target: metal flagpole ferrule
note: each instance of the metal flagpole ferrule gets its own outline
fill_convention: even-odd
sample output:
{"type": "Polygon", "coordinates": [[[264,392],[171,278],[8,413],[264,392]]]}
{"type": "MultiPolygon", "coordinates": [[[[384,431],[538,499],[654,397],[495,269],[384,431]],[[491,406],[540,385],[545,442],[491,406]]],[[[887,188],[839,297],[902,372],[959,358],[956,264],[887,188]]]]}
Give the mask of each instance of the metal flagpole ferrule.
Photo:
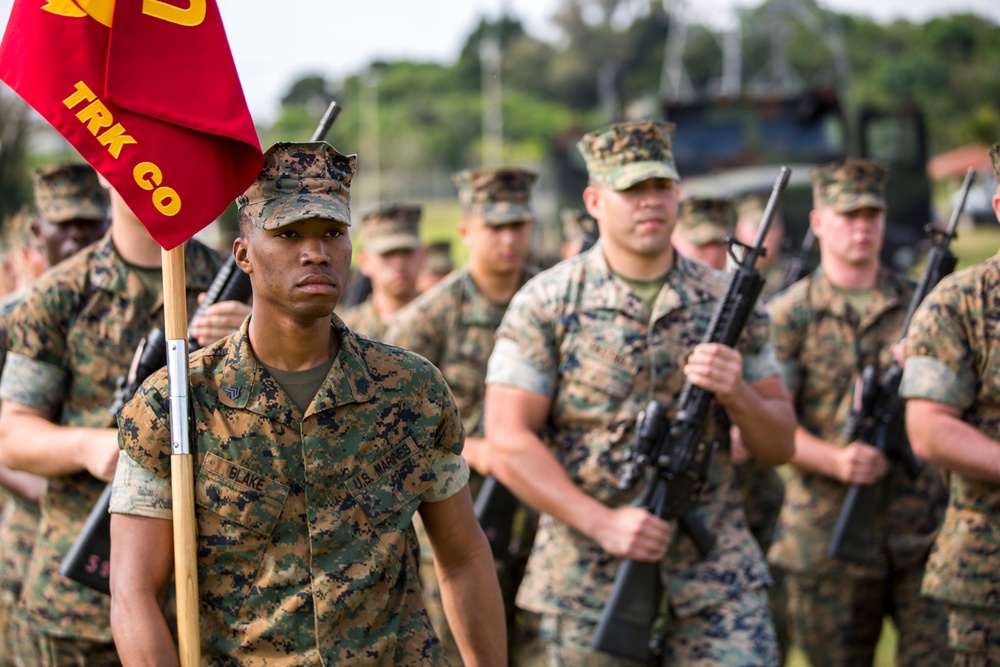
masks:
{"type": "Polygon", "coordinates": [[[167,360],[169,391],[171,446],[171,454],[191,454],[189,431],[188,368],[188,344],[186,339],[167,340],[167,360]]]}

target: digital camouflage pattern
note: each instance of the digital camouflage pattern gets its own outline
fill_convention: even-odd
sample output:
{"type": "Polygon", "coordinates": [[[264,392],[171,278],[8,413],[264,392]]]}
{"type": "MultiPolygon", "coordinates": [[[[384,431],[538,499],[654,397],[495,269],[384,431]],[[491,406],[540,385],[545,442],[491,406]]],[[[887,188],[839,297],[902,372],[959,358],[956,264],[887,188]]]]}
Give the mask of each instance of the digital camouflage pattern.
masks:
{"type": "Polygon", "coordinates": [[[100,183],[96,172],[90,165],[81,163],[62,163],[42,168],[33,172],[34,205],[41,216],[53,223],[61,223],[76,219],[89,220],[105,220],[108,216],[110,205],[108,192],[100,183]]]}
{"type": "Polygon", "coordinates": [[[787,582],[790,608],[795,611],[789,615],[793,641],[808,657],[811,667],[843,667],[870,666],[876,664],[875,655],[887,611],[885,601],[888,596],[892,601],[888,613],[897,623],[897,642],[894,665],[905,667],[947,666],[952,664],[953,654],[947,643],[947,618],[944,607],[920,593],[921,568],[913,568],[897,573],[882,585],[875,585],[869,580],[832,575],[792,575],[787,582]]]}
{"type": "Polygon", "coordinates": [[[677,220],[674,232],[696,246],[702,246],[714,243],[724,243],[727,237],[733,234],[735,222],[735,212],[731,201],[726,199],[706,198],[691,198],[680,202],[677,220]]]}
{"type": "Polygon", "coordinates": [[[237,216],[240,221],[245,220],[261,229],[276,229],[299,220],[319,218],[336,220],[346,225],[351,225],[350,202],[350,184],[356,169],[357,155],[344,156],[326,142],[278,142],[264,152],[264,165],[256,180],[237,200],[237,216]]]}
{"type": "Polygon", "coordinates": [[[676,181],[680,180],[675,163],[672,148],[672,141],[675,124],[667,122],[646,120],[642,121],[616,123],[584,135],[576,145],[584,158],[590,179],[614,190],[625,190],[645,180],[656,178],[664,178],[676,181]]]}
{"type": "MultiPolygon", "coordinates": [[[[468,269],[464,268],[450,274],[396,313],[385,334],[386,341],[421,355],[439,368],[455,398],[468,437],[483,438],[483,406],[487,363],[494,346],[495,336],[508,304],[493,302],[478,289],[468,269]]],[[[419,533],[423,562],[420,573],[426,590],[438,590],[429,543],[425,534],[419,533]]],[[[457,650],[449,630],[442,622],[444,618],[439,599],[430,598],[428,607],[437,629],[452,656],[457,650]]],[[[507,604],[513,600],[512,583],[505,581],[506,573],[501,571],[500,580],[507,604]]],[[[475,498],[482,483],[482,477],[473,471],[470,487],[475,498]]],[[[531,534],[521,539],[524,557],[530,548],[531,534]]],[[[536,272],[527,268],[522,274],[522,285],[536,272]]]]}
{"type": "MultiPolygon", "coordinates": [[[[679,665],[686,667],[713,667],[736,665],[767,667],[779,667],[779,659],[774,650],[774,639],[765,597],[760,590],[754,590],[688,617],[670,619],[664,654],[659,664],[665,667],[679,665]]],[[[546,616],[542,622],[543,638],[547,641],[549,667],[639,667],[642,663],[595,651],[589,647],[597,624],[566,616],[546,616]]]]}
{"type": "MultiPolygon", "coordinates": [[[[907,399],[926,399],[958,408],[962,411],[962,419],[994,441],[1000,441],[1000,337],[1000,310],[997,306],[997,296],[1000,292],[1000,254],[972,267],[944,278],[922,303],[914,317],[906,339],[907,359],[900,393],[907,399]]],[[[942,528],[928,562],[923,592],[940,600],[974,609],[1000,611],[1000,570],[997,565],[1000,554],[1000,485],[949,472],[950,497],[942,528]]]]}
{"type": "Polygon", "coordinates": [[[569,241],[577,241],[589,236],[596,236],[598,233],[597,223],[585,210],[579,209],[563,209],[560,213],[560,218],[564,240],[569,241]]]}
{"type": "MultiPolygon", "coordinates": [[[[795,407],[800,426],[820,440],[840,446],[847,446],[847,428],[856,380],[864,366],[874,365],[883,373],[892,365],[890,346],[899,339],[905,313],[913,292],[912,286],[882,268],[864,314],[860,316],[851,309],[843,293],[832,286],[820,269],[773,299],[768,305],[772,320],[772,343],[795,407]]],[[[910,479],[900,465],[893,465],[888,481],[892,504],[878,513],[876,531],[886,538],[878,560],[870,565],[847,563],[824,555],[848,487],[832,478],[791,467],[775,540],[768,555],[771,563],[793,572],[819,574],[841,573],[845,576],[882,579],[891,571],[922,566],[941,523],[947,495],[939,471],[928,465],[916,481],[910,479]]]]}
{"type": "MultiPolygon", "coordinates": [[[[58,425],[103,428],[115,425],[109,410],[118,378],[126,374],[138,342],[155,326],[162,327],[162,294],[149,292],[118,255],[109,235],[48,271],[36,283],[10,317],[9,348],[0,395],[4,401],[11,400],[44,412],[58,425]]],[[[42,507],[39,535],[28,566],[18,612],[39,631],[58,636],[110,643],[109,598],[58,574],[57,569],[70,547],[74,544],[89,513],[106,484],[85,472],[50,478],[42,507]]],[[[193,313],[197,305],[197,295],[208,288],[221,263],[217,254],[196,241],[186,245],[187,308],[193,313]]]]}
{"type": "MultiPolygon", "coordinates": [[[[496,331],[509,304],[493,302],[480,291],[467,268],[453,273],[398,311],[387,328],[385,341],[421,355],[440,369],[456,400],[467,435],[471,437],[483,437],[482,413],[487,362],[494,346],[496,331]]],[[[537,272],[529,267],[523,271],[521,285],[537,272]]]]}
{"type": "Polygon", "coordinates": [[[438,241],[429,244],[424,268],[438,275],[446,275],[454,269],[454,265],[451,255],[451,245],[449,241],[438,241]]]}
{"type": "MultiPolygon", "coordinates": [[[[39,505],[4,490],[3,495],[5,501],[0,519],[0,665],[13,665],[13,656],[20,651],[16,645],[17,635],[13,620],[13,613],[19,597],[25,573],[37,535],[40,512],[39,505]]],[[[23,301],[26,291],[20,290],[6,296],[0,303],[0,371],[4,365],[7,350],[8,320],[11,312],[23,301]]]]}
{"type": "MultiPolygon", "coordinates": [[[[365,664],[394,665],[443,664],[440,645],[424,610],[417,568],[417,543],[411,522],[421,501],[447,499],[466,485],[467,469],[461,456],[463,428],[450,393],[439,372],[423,359],[396,348],[354,335],[334,316],[333,323],[341,342],[339,355],[313,401],[304,414],[253,356],[247,332],[249,319],[236,334],[192,355],[190,362],[190,395],[198,462],[195,484],[203,656],[208,664],[239,664],[243,666],[365,664]]],[[[169,505],[170,446],[166,371],[153,376],[120,414],[120,441],[126,455],[162,480],[164,491],[159,505],[169,505]]],[[[111,511],[124,511],[142,492],[116,479],[111,511]]]]}
{"type": "MultiPolygon", "coordinates": [[[[920,598],[919,584],[928,552],[941,523],[946,494],[940,471],[928,465],[915,481],[898,465],[893,464],[886,482],[883,507],[874,508],[876,534],[882,536],[876,560],[866,565],[829,558],[825,552],[849,487],[831,478],[790,466],[784,501],[769,559],[773,566],[786,571],[785,582],[789,592],[788,615],[794,640],[815,665],[853,665],[876,645],[883,615],[891,615],[899,632],[910,646],[897,654],[901,665],[946,664],[946,618],[941,605],[920,598]]],[[[848,422],[857,378],[864,366],[873,365],[883,373],[892,363],[890,346],[898,340],[913,287],[882,268],[863,312],[859,316],[819,269],[769,302],[773,325],[772,340],[801,427],[821,440],[846,447],[848,422]]]]}
{"type": "Polygon", "coordinates": [[[423,245],[419,235],[422,207],[418,205],[396,204],[385,205],[365,214],[362,218],[361,230],[364,250],[376,254],[384,254],[397,250],[411,250],[419,248],[423,245]]]}
{"type": "Polygon", "coordinates": [[[516,167],[487,168],[469,169],[453,174],[453,180],[459,191],[459,200],[463,211],[482,217],[487,224],[493,226],[522,221],[533,221],[535,216],[530,203],[531,189],[538,177],[534,172],[516,167]]]}
{"type": "Polygon", "coordinates": [[[956,648],[955,667],[993,667],[1000,664],[1000,613],[995,610],[969,609],[949,606],[949,644],[956,648]]]}
{"type": "Polygon", "coordinates": [[[1000,142],[990,145],[989,152],[994,172],[994,176],[1000,181],[1000,142]]]}
{"type": "Polygon", "coordinates": [[[809,175],[813,188],[813,204],[815,208],[828,207],[839,213],[845,213],[868,207],[882,209],[886,208],[885,192],[888,176],[888,167],[868,160],[851,158],[840,160],[811,169],[809,175]]]}
{"type": "Polygon", "coordinates": [[[360,303],[345,310],[342,315],[343,321],[353,332],[365,335],[376,340],[384,340],[387,327],[387,323],[382,320],[375,308],[372,298],[368,298],[360,303]]]}
{"type": "MultiPolygon", "coordinates": [[[[701,341],[725,284],[725,275],[679,255],[651,311],[626,283],[612,273],[598,244],[594,250],[559,264],[532,279],[514,297],[497,334],[497,346],[490,363],[487,383],[519,387],[551,397],[552,407],[542,439],[580,490],[613,508],[634,503],[642,488],[622,492],[618,486],[633,440],[637,417],[651,398],[660,401],[671,418],[685,380],[681,367],[692,348],[701,341]],[[527,364],[548,385],[526,387],[521,363],[527,364]],[[518,362],[513,364],[506,350],[516,349],[518,362]]],[[[690,539],[678,534],[661,566],[673,614],[686,618],[769,582],[761,552],[750,535],[743,511],[741,493],[728,453],[723,447],[713,460],[707,482],[696,511],[718,540],[708,557],[701,557],[690,539]]],[[[596,623],[607,600],[620,560],[608,555],[596,542],[543,513],[517,602],[520,607],[543,614],[567,616],[596,623]]],[[[744,374],[749,383],[779,373],[768,351],[768,323],[766,313],[757,308],[738,346],[744,358],[744,374]]],[[[716,409],[705,436],[728,444],[729,423],[716,409]]]]}

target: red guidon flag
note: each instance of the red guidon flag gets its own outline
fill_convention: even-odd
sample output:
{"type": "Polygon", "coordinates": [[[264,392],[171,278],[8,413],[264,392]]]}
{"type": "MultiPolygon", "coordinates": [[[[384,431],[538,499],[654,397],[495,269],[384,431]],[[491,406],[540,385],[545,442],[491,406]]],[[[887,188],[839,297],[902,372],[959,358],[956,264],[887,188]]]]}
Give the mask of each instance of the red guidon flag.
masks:
{"type": "Polygon", "coordinates": [[[169,251],[212,222],[255,178],[263,164],[260,145],[245,99],[215,0],[16,0],[0,49],[0,78],[56,128],[115,188],[158,243],[169,251]]]}

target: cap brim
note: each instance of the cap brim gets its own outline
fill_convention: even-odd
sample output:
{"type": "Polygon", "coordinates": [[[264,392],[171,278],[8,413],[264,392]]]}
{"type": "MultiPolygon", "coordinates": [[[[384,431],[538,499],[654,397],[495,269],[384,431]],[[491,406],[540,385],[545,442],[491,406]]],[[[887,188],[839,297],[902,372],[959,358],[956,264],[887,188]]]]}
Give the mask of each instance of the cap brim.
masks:
{"type": "Polygon", "coordinates": [[[497,205],[485,204],[477,207],[479,213],[485,221],[488,226],[496,226],[521,222],[532,222],[536,219],[529,204],[514,204],[505,202],[497,205]]]}
{"type": "Polygon", "coordinates": [[[634,162],[608,171],[594,179],[606,186],[618,191],[626,190],[646,180],[661,178],[677,181],[681,180],[674,164],[657,161],[648,161],[646,162],[634,162]]]}
{"type": "Polygon", "coordinates": [[[62,206],[50,211],[40,210],[41,215],[47,220],[52,223],[59,224],[75,220],[86,220],[101,221],[107,219],[108,215],[107,209],[90,202],[82,202],[68,206],[62,206]]]}
{"type": "Polygon", "coordinates": [[[883,198],[873,194],[865,194],[848,200],[834,207],[834,210],[839,213],[847,213],[866,208],[872,208],[882,210],[886,210],[886,203],[883,198]]]}
{"type": "Polygon", "coordinates": [[[728,234],[727,232],[702,225],[702,226],[691,229],[679,229],[678,234],[691,243],[696,246],[703,246],[715,243],[724,243],[728,234]]]}
{"type": "MultiPolygon", "coordinates": [[[[255,220],[263,220],[256,226],[266,230],[276,229],[298,221],[313,219],[328,219],[335,220],[349,226],[351,223],[349,206],[341,199],[328,195],[304,193],[271,199],[243,208],[259,207],[253,214],[255,220]]],[[[244,214],[248,213],[245,209],[244,214]]]]}
{"type": "Polygon", "coordinates": [[[419,238],[408,234],[398,234],[370,240],[364,243],[363,250],[376,254],[384,254],[399,250],[415,250],[421,247],[422,243],[419,238]]]}

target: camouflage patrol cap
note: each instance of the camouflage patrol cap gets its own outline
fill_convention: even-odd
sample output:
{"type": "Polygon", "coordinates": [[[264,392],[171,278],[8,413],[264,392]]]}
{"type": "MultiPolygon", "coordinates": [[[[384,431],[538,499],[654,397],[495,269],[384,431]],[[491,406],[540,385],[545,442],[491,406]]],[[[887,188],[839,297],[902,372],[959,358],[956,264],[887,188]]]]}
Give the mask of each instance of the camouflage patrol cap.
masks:
{"type": "Polygon", "coordinates": [[[723,243],[728,235],[732,233],[735,220],[734,208],[731,201],[726,199],[706,198],[693,198],[682,201],[679,208],[675,232],[688,241],[696,246],[702,246],[714,243],[723,243]]]}
{"type": "Polygon", "coordinates": [[[627,189],[643,181],[655,178],[667,178],[675,181],[679,180],[672,150],[672,138],[675,127],[674,123],[647,120],[643,121],[617,123],[584,135],[576,145],[585,160],[589,177],[600,184],[619,191],[627,189]]]}
{"type": "Polygon", "coordinates": [[[533,221],[535,217],[530,204],[530,191],[538,176],[533,172],[516,167],[497,167],[464,170],[453,175],[453,181],[459,189],[459,199],[464,211],[474,213],[482,217],[490,227],[521,221],[533,221]]]}
{"type": "Polygon", "coordinates": [[[1000,183],[1000,142],[990,145],[989,152],[991,159],[995,177],[1000,183]]]}
{"type": "MultiPolygon", "coordinates": [[[[742,197],[736,203],[736,225],[752,224],[754,229],[757,229],[764,218],[764,212],[767,208],[767,196],[756,192],[742,197]]],[[[774,217],[770,227],[780,226],[782,223],[780,210],[775,210],[774,217]]]]}
{"type": "Polygon", "coordinates": [[[33,174],[34,198],[37,211],[44,218],[53,223],[62,223],[77,219],[101,221],[107,219],[109,207],[109,196],[107,190],[101,186],[96,172],[91,166],[81,163],[60,163],[36,170],[33,174]]]}
{"type": "Polygon", "coordinates": [[[885,191],[889,168],[881,164],[862,159],[845,159],[819,166],[810,171],[810,179],[813,185],[813,207],[828,207],[839,213],[845,213],[868,207],[886,210],[885,191]]]}
{"type": "Polygon", "coordinates": [[[260,229],[275,229],[300,220],[318,218],[333,219],[350,226],[350,184],[356,168],[356,155],[344,156],[325,141],[315,142],[277,142],[264,153],[264,166],[255,181],[237,200],[237,215],[240,220],[245,219],[260,229]]]}
{"type": "Polygon", "coordinates": [[[454,266],[451,256],[451,245],[449,241],[439,241],[430,244],[424,267],[436,275],[443,275],[449,273],[453,270],[454,266]]]}
{"type": "Polygon", "coordinates": [[[377,254],[384,254],[397,250],[416,249],[422,246],[419,234],[419,227],[422,211],[422,206],[390,203],[368,212],[362,218],[361,230],[365,250],[377,254]]]}
{"type": "Polygon", "coordinates": [[[589,235],[597,235],[597,225],[595,220],[585,210],[579,209],[563,209],[560,214],[564,239],[568,241],[572,241],[581,239],[589,235]]]}

